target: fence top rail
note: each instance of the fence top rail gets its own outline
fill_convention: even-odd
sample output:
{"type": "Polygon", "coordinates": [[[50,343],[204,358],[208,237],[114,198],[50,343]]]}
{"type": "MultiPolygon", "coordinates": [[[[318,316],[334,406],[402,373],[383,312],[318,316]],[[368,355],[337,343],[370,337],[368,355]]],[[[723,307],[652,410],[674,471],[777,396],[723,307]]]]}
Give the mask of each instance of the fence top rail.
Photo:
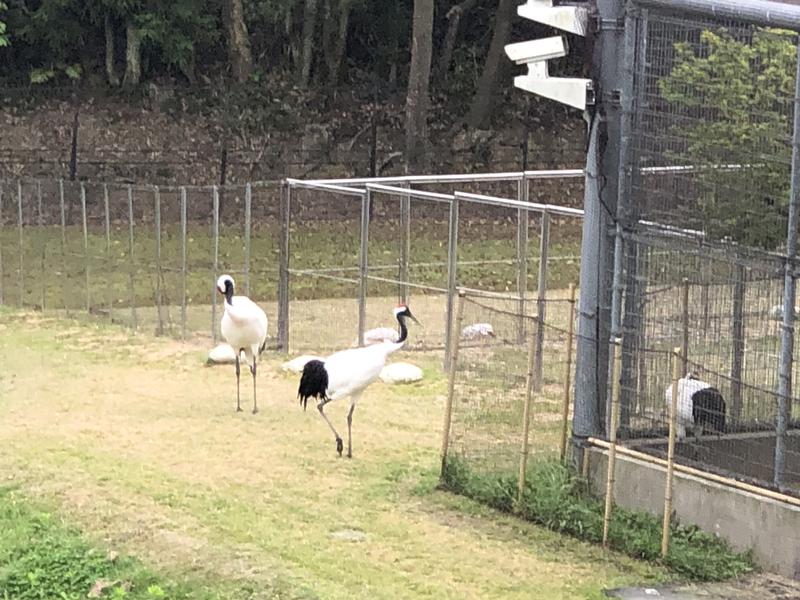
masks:
{"type": "Polygon", "coordinates": [[[800,30],[800,6],[765,0],[633,0],[636,6],[661,10],[683,16],[688,13],[698,16],[703,16],[721,20],[726,19],[741,21],[759,25],[800,30]]]}
{"type": "Polygon", "coordinates": [[[421,199],[425,199],[443,202],[450,202],[454,199],[453,195],[406,188],[375,183],[367,183],[366,186],[367,189],[379,192],[407,196],[421,199]]]}
{"type": "Polygon", "coordinates": [[[309,181],[331,184],[360,185],[370,183],[391,184],[389,183],[422,184],[449,183],[470,183],[500,181],[518,181],[522,179],[550,179],[581,178],[585,175],[583,169],[563,169],[561,170],[539,170],[493,173],[426,175],[416,175],[356,178],[320,179],[309,181]]]}
{"type": "Polygon", "coordinates": [[[296,187],[308,189],[319,189],[327,191],[331,191],[344,194],[358,196],[362,196],[366,193],[366,189],[350,187],[315,181],[302,180],[287,178],[286,181],[290,187],[296,187]]]}
{"type": "Polygon", "coordinates": [[[492,196],[464,192],[456,191],[455,196],[469,201],[511,208],[523,209],[529,211],[556,214],[568,216],[583,217],[585,210],[566,207],[550,204],[532,203],[492,196]]]}

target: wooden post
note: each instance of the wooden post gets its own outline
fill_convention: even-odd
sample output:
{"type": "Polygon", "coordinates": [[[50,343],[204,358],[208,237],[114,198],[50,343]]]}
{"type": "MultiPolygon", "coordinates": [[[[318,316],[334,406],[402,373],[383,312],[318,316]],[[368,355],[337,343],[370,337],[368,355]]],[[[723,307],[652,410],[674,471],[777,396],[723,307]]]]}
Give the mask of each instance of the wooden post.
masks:
{"type": "Polygon", "coordinates": [[[680,348],[674,348],[672,362],[672,379],[671,400],[669,410],[669,435],[665,495],[664,510],[662,528],[662,538],[661,557],[666,558],[669,549],[670,525],[670,519],[672,510],[675,442],[677,422],[678,392],[678,381],[680,377],[680,370],[682,362],[680,354],[680,348]]]}
{"type": "Polygon", "coordinates": [[[573,344],[576,295],[576,288],[575,284],[570,284],[569,291],[568,330],[566,345],[566,365],[564,377],[561,436],[560,447],[560,459],[562,463],[565,461],[566,455],[567,434],[568,426],[569,407],[571,399],[571,375],[573,344]]]}
{"type": "Polygon", "coordinates": [[[622,348],[621,339],[617,338],[614,343],[614,361],[612,377],[612,394],[609,437],[610,446],[609,450],[607,470],[605,505],[603,528],[603,546],[608,548],[608,538],[613,498],[614,474],[616,450],[617,424],[619,413],[620,380],[621,370],[622,348]]]}
{"type": "Polygon", "coordinates": [[[129,280],[130,310],[131,308],[131,325],[133,329],[138,329],[138,320],[136,308],[135,275],[134,240],[134,222],[133,199],[133,188],[129,184],[127,188],[128,209],[129,231],[129,250],[128,254],[129,280]]]}
{"type": "MultiPolygon", "coordinates": [[[[529,436],[531,413],[534,385],[536,378],[536,363],[538,331],[534,331],[529,340],[525,400],[524,399],[522,440],[518,481],[517,506],[521,504],[524,491],[529,447],[529,436]]],[[[537,317],[536,325],[537,329],[542,326],[537,317]]]]}
{"type": "Polygon", "coordinates": [[[82,218],[83,246],[84,256],[85,290],[86,313],[90,313],[91,309],[90,265],[90,258],[88,244],[88,230],[87,219],[86,192],[84,184],[81,182],[80,189],[81,212],[82,218]]]}
{"type": "MultiPolygon", "coordinates": [[[[442,437],[441,462],[441,470],[440,477],[444,476],[449,445],[449,441],[455,385],[455,379],[460,343],[460,335],[457,335],[453,341],[452,348],[448,365],[448,393],[445,406],[442,437]]],[[[463,320],[463,316],[464,302],[466,294],[463,290],[459,290],[456,311],[456,330],[460,333],[463,320]]]]}
{"type": "Polygon", "coordinates": [[[688,278],[683,278],[682,283],[682,327],[683,331],[682,342],[682,374],[686,376],[688,369],[688,358],[689,336],[689,282],[688,278]]]}

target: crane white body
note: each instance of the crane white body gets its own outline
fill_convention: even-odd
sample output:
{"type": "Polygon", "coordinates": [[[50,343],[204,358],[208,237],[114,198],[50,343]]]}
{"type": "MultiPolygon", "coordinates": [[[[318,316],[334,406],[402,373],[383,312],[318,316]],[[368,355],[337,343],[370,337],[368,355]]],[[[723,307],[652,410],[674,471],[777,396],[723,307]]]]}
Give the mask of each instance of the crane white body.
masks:
{"type": "Polygon", "coordinates": [[[256,385],[257,358],[266,346],[268,327],[268,320],[264,311],[254,302],[245,296],[234,296],[234,280],[228,275],[222,275],[217,282],[217,289],[225,296],[224,311],[221,321],[221,332],[224,339],[234,349],[237,381],[237,411],[241,411],[239,386],[240,378],[240,355],[244,353],[245,359],[249,365],[253,378],[253,396],[254,402],[253,413],[257,413],[256,385]]]}
{"type": "Polygon", "coordinates": [[[364,390],[378,379],[385,365],[388,356],[403,347],[407,338],[406,317],[416,320],[406,306],[400,306],[393,310],[400,327],[400,333],[397,342],[387,341],[359,348],[353,348],[337,352],[323,360],[310,360],[304,367],[298,391],[301,406],[306,407],[309,398],[319,398],[318,410],[334,434],[339,455],[343,452],[343,441],[323,410],[326,403],[348,397],[350,398],[350,409],[347,416],[348,428],[348,457],[352,456],[351,430],[352,414],[364,390]]]}

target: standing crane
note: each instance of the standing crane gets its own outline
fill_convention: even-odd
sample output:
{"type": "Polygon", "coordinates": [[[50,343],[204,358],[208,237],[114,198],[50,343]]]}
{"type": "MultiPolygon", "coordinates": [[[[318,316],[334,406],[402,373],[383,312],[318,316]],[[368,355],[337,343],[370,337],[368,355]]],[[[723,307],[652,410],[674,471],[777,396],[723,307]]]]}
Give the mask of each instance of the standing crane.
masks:
{"type": "Polygon", "coordinates": [[[235,362],[237,385],[237,412],[241,412],[240,397],[240,356],[243,351],[250,367],[253,379],[253,414],[258,412],[256,396],[256,386],[257,358],[263,351],[266,345],[268,322],[266,315],[262,309],[246,296],[234,296],[234,279],[228,274],[219,277],[217,281],[217,290],[225,296],[224,313],[221,320],[221,332],[223,337],[233,348],[236,355],[235,362]]]}
{"type": "Polygon", "coordinates": [[[399,336],[396,342],[386,340],[380,343],[358,348],[347,349],[336,353],[323,360],[312,360],[305,365],[299,385],[298,396],[301,405],[306,409],[308,398],[319,398],[317,408],[335,436],[337,453],[341,456],[343,451],[343,441],[324,412],[324,406],[329,402],[346,397],[350,397],[350,408],[347,416],[348,432],[348,446],[347,457],[352,458],[351,426],[354,409],[364,390],[378,378],[390,354],[402,348],[406,341],[408,332],[406,322],[407,317],[420,324],[406,305],[400,305],[393,310],[399,325],[399,336]]]}

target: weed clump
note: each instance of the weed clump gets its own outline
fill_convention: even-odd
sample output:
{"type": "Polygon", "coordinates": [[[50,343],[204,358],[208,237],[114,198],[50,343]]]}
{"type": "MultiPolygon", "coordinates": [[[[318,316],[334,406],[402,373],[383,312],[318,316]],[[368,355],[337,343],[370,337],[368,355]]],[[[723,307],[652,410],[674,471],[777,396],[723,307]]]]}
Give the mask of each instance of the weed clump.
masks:
{"type": "MultiPolygon", "coordinates": [[[[602,541],[604,505],[602,501],[588,494],[583,483],[573,470],[555,461],[539,462],[529,468],[521,501],[517,504],[518,479],[514,474],[476,474],[459,458],[449,458],[441,480],[444,488],[455,493],[467,496],[504,512],[516,512],[519,516],[558,532],[568,534],[582,540],[598,543],[602,541]]],[[[735,552],[723,541],[692,526],[684,526],[672,523],[670,550],[663,564],[678,574],[692,580],[705,581],[723,580],[752,571],[754,567],[750,554],[735,552]]],[[[609,534],[609,547],[635,558],[651,561],[660,561],[662,520],[651,515],[615,507],[610,523],[609,534]]]]}

